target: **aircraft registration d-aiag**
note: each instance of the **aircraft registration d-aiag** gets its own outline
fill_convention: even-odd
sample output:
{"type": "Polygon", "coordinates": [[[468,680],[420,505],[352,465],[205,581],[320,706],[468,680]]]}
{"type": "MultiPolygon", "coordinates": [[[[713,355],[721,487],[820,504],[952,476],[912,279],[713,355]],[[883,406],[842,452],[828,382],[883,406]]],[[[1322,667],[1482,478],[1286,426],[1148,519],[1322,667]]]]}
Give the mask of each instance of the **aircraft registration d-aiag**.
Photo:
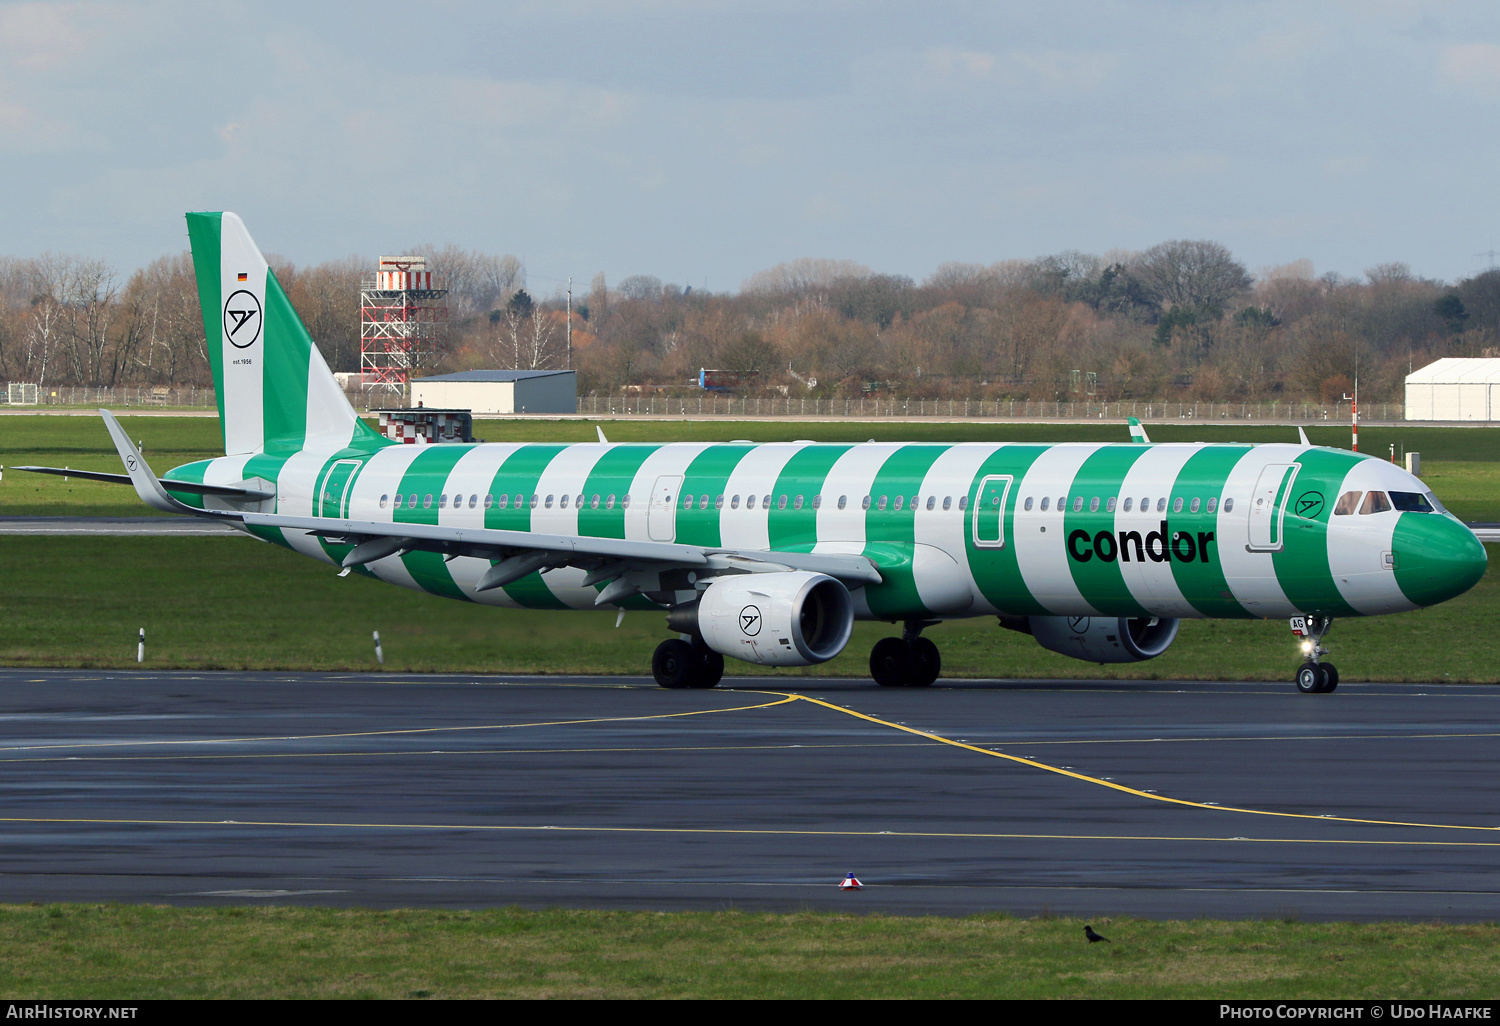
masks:
{"type": "Polygon", "coordinates": [[[1485,548],[1418,478],[1379,458],[1302,444],[1151,444],[1137,422],[1130,443],[690,443],[586,444],[398,444],[359,420],[238,215],[225,212],[186,215],[219,404],[225,455],[155,476],[112,415],[101,410],[128,474],[92,476],[129,483],[155,509],[227,521],[267,541],[391,584],[504,608],[661,610],[673,635],[654,651],[652,674],[663,688],[709,688],[721,681],[726,656],[768,666],[805,666],[830,660],[846,647],[856,618],[904,625],[901,636],[881,639],[870,654],[871,675],[882,686],[926,687],[940,675],[940,653],[922,630],[945,619],[991,615],[1057,653],[1102,664],[1155,658],[1173,642],[1182,618],[1286,618],[1304,640],[1295,686],[1304,693],[1331,692],[1340,679],[1322,643],[1334,617],[1390,614],[1437,604],[1471,589],[1487,569],[1485,548]]]}

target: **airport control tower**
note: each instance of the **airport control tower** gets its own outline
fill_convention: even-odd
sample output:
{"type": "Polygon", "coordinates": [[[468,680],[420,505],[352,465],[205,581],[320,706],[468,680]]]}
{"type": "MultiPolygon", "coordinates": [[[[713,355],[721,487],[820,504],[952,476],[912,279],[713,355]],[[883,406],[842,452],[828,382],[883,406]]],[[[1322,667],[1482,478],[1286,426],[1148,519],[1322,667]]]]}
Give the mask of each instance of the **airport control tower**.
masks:
{"type": "Polygon", "coordinates": [[[405,392],[412,371],[431,362],[439,337],[448,319],[447,290],[432,288],[432,274],[422,256],[381,256],[376,277],[361,282],[361,383],[366,388],[405,392]]]}

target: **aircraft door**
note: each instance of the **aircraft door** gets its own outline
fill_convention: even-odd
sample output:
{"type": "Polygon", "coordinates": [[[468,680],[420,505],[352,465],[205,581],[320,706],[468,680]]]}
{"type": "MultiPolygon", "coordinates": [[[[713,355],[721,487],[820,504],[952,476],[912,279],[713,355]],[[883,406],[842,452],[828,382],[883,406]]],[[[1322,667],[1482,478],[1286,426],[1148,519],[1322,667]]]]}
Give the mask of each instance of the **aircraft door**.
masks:
{"type": "Polygon", "coordinates": [[[347,503],[349,491],[355,475],[361,464],[356,460],[344,460],[336,462],[326,475],[319,496],[318,508],[320,516],[335,517],[348,516],[347,503]]]}
{"type": "Polygon", "coordinates": [[[1248,548],[1252,551],[1275,552],[1283,548],[1283,524],[1285,509],[1299,465],[1295,464],[1271,464],[1262,469],[1251,498],[1248,517],[1248,548]]]}
{"type": "Polygon", "coordinates": [[[979,547],[999,548],[1005,545],[1004,520],[1008,496],[1013,480],[1012,475],[994,475],[985,477],[981,482],[977,498],[972,509],[972,531],[974,544],[979,547]]]}
{"type": "Polygon", "coordinates": [[[682,475],[658,477],[654,486],[648,511],[648,535],[651,540],[656,541],[670,542],[675,540],[675,515],[680,486],[684,479],[682,475]]]}

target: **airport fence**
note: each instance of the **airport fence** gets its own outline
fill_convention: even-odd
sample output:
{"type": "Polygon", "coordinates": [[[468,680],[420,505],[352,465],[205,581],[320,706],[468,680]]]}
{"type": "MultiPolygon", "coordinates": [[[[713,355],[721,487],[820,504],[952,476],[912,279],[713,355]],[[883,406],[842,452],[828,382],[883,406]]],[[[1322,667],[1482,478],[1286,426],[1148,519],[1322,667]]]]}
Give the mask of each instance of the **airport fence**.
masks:
{"type": "MultiPolygon", "coordinates": [[[[936,418],[973,420],[1121,420],[1133,416],[1145,421],[1191,420],[1216,422],[1239,421],[1348,423],[1351,419],[1349,403],[1268,402],[1056,401],[888,398],[748,397],[708,393],[691,396],[580,396],[577,414],[598,417],[658,416],[671,417],[830,419],[936,418]]],[[[111,407],[215,408],[217,402],[213,388],[148,386],[21,388],[15,385],[0,389],[0,405],[111,407]]],[[[405,397],[395,392],[353,391],[346,393],[352,405],[363,411],[406,407],[405,397]]],[[[1405,418],[1403,403],[1365,403],[1360,410],[1362,421],[1399,421],[1405,418]]]]}
{"type": "Polygon", "coordinates": [[[199,386],[125,386],[103,387],[81,386],[38,386],[30,384],[13,383],[0,389],[0,405],[29,406],[156,407],[216,407],[215,389],[199,386]]]}
{"type": "MultiPolygon", "coordinates": [[[[730,418],[765,417],[853,419],[924,418],[1007,420],[1112,420],[1134,416],[1144,421],[1183,420],[1216,421],[1347,422],[1351,419],[1349,403],[1324,404],[1299,402],[1248,403],[1244,402],[1064,401],[863,398],[859,399],[834,399],[810,397],[747,397],[707,394],[687,397],[641,396],[585,396],[578,399],[578,413],[596,416],[708,416],[730,418]]],[[[1395,421],[1404,419],[1404,403],[1366,403],[1360,408],[1363,421],[1395,421]]]]}

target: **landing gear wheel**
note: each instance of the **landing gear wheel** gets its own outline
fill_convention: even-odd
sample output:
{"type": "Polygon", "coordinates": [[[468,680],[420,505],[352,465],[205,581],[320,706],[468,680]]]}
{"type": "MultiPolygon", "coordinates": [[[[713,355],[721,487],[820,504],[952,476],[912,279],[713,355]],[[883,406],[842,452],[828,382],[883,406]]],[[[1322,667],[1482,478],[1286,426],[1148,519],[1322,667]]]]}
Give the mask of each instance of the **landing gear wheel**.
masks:
{"type": "Polygon", "coordinates": [[[1300,666],[1295,679],[1296,686],[1299,692],[1306,694],[1322,693],[1332,689],[1328,687],[1329,676],[1322,665],[1310,661],[1304,663],[1300,666]]]}
{"type": "Polygon", "coordinates": [[[902,639],[888,637],[877,642],[871,651],[870,664],[871,675],[877,684],[886,687],[900,687],[908,684],[911,673],[911,662],[909,648],[902,639]]]}
{"type": "Polygon", "coordinates": [[[1339,681],[1339,676],[1338,671],[1335,665],[1331,663],[1321,663],[1320,665],[1326,676],[1326,683],[1323,689],[1323,693],[1331,693],[1337,688],[1339,681]]]}
{"type": "Polygon", "coordinates": [[[907,685],[913,687],[929,687],[939,678],[941,667],[941,654],[936,644],[924,637],[917,637],[908,644],[908,652],[910,664],[910,674],[907,680],[907,685]]]}
{"type": "Polygon", "coordinates": [[[723,655],[710,649],[705,649],[694,652],[698,661],[697,672],[692,681],[688,686],[699,689],[707,689],[715,687],[721,680],[724,672],[725,664],[723,655]]]}
{"type": "Polygon", "coordinates": [[[661,643],[655,650],[652,661],[653,676],[660,687],[672,689],[692,688],[699,672],[700,656],[689,643],[679,639],[670,639],[661,643]]]}

